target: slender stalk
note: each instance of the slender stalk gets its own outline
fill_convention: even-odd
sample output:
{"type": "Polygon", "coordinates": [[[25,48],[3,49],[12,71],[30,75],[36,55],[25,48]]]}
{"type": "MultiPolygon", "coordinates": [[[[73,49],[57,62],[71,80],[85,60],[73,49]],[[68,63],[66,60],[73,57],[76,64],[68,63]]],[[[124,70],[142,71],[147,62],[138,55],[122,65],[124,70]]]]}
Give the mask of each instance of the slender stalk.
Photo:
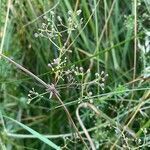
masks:
{"type": "MultiPolygon", "coordinates": [[[[99,56],[100,51],[99,53],[98,50],[98,49],[101,43],[103,37],[108,25],[109,20],[113,11],[113,9],[115,5],[116,0],[114,0],[112,4],[107,18],[101,33],[99,38],[97,42],[96,48],[94,52],[93,56],[99,56]]],[[[91,69],[92,67],[94,62],[92,58],[92,60],[90,64],[91,69]]]]}
{"type": "Polygon", "coordinates": [[[8,61],[13,64],[18,68],[33,78],[43,85],[44,87],[48,88],[48,85],[42,80],[31,72],[22,66],[11,59],[3,54],[0,54],[0,56],[4,58],[8,61]]]}
{"type": "Polygon", "coordinates": [[[77,132],[78,135],[88,150],[88,147],[81,135],[78,130],[69,112],[67,108],[61,99],[56,93],[55,95],[63,107],[65,111],[68,116],[68,117],[72,124],[74,128],[77,132]]]}
{"type": "Polygon", "coordinates": [[[1,137],[0,140],[0,144],[1,150],[7,150],[6,147],[2,141],[1,137]]]}
{"type": "MultiPolygon", "coordinates": [[[[136,72],[136,68],[137,54],[137,0],[134,0],[134,38],[135,36],[134,41],[134,65],[133,76],[133,80],[135,80],[136,72]]],[[[134,83],[133,86],[134,88],[134,83]]]]}
{"type": "MultiPolygon", "coordinates": [[[[34,135],[28,134],[20,134],[12,133],[6,130],[5,132],[7,136],[20,139],[24,139],[29,138],[27,139],[34,138],[38,138],[34,135]]],[[[49,139],[54,139],[68,137],[68,138],[72,137],[73,134],[77,134],[75,133],[65,133],[67,134],[62,134],[50,135],[42,134],[43,136],[49,139]]],[[[93,127],[86,130],[89,132],[91,132],[103,126],[104,125],[101,125],[97,127],[93,127]]],[[[79,132],[81,135],[86,133],[83,132],[85,131],[79,131],[79,132]]]]}
{"type": "Polygon", "coordinates": [[[81,107],[85,108],[89,107],[90,108],[95,112],[97,113],[95,114],[99,114],[99,111],[92,105],[88,103],[82,103],[79,105],[78,106],[76,110],[76,115],[79,122],[88,140],[90,144],[92,150],[96,150],[96,148],[88,132],[81,119],[79,113],[80,108],[83,108],[81,107]]]}
{"type": "MultiPolygon", "coordinates": [[[[134,55],[133,70],[133,81],[134,81],[136,77],[136,70],[137,56],[137,0],[134,0],[134,38],[135,36],[134,41],[134,55]]],[[[132,87],[134,90],[135,83],[133,82],[132,87]]],[[[132,93],[131,98],[132,99],[134,94],[135,93],[132,93]]]]}
{"type": "MultiPolygon", "coordinates": [[[[3,50],[4,43],[6,32],[7,27],[8,23],[8,20],[10,8],[11,4],[11,0],[8,0],[7,10],[5,23],[4,28],[3,35],[0,47],[0,54],[2,54],[2,50],[3,50]]],[[[1,58],[1,57],[0,56],[0,58],[1,58]]]]}

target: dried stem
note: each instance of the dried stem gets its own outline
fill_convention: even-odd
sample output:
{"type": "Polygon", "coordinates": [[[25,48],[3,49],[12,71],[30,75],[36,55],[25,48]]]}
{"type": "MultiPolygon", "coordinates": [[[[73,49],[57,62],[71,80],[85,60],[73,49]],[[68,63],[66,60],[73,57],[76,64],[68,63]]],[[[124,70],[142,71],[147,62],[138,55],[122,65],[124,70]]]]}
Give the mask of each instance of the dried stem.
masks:
{"type": "Polygon", "coordinates": [[[80,108],[83,108],[81,107],[85,108],[89,107],[90,108],[95,112],[96,112],[96,114],[100,115],[99,111],[95,108],[95,106],[89,103],[82,103],[77,107],[76,111],[76,115],[79,122],[88,140],[92,149],[92,150],[96,150],[96,148],[88,132],[81,119],[79,113],[80,108]]]}

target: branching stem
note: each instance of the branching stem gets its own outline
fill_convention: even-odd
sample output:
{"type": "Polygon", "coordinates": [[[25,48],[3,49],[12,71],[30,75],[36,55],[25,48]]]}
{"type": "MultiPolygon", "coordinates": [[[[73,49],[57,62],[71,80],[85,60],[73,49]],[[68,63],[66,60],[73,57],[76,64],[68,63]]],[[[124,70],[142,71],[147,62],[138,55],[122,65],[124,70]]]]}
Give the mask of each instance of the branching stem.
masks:
{"type": "Polygon", "coordinates": [[[47,91],[48,89],[50,93],[51,91],[56,97],[63,107],[63,108],[65,111],[68,117],[68,118],[72,124],[72,125],[76,131],[79,137],[86,147],[88,150],[88,147],[81,135],[78,130],[78,129],[75,124],[67,108],[64,104],[59,95],[55,87],[54,88],[54,84],[48,84],[41,79],[37,76],[35,75],[31,72],[22,66],[11,59],[3,54],[0,54],[0,56],[4,58],[8,61],[16,66],[16,67],[24,72],[36,80],[43,85],[46,89],[47,91]]]}

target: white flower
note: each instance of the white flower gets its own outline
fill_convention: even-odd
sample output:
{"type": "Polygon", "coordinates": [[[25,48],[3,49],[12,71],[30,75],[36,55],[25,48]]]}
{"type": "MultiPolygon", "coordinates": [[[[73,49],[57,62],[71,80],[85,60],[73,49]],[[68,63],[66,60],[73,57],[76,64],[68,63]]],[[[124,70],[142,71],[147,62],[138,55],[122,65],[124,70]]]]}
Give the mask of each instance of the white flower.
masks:
{"type": "Polygon", "coordinates": [[[62,22],[62,20],[60,16],[57,16],[58,21],[61,22],[62,22]]]}
{"type": "Polygon", "coordinates": [[[37,38],[39,35],[40,34],[36,33],[33,35],[37,38]]]}
{"type": "Polygon", "coordinates": [[[58,58],[53,60],[53,64],[58,65],[60,61],[60,59],[58,58]]]}
{"type": "Polygon", "coordinates": [[[82,10],[80,9],[78,10],[76,11],[78,12],[76,12],[78,16],[81,14],[82,10]]]}
{"type": "Polygon", "coordinates": [[[72,13],[71,9],[70,11],[69,9],[68,14],[71,15],[72,13]]]}
{"type": "Polygon", "coordinates": [[[143,51],[144,54],[148,54],[146,53],[150,52],[150,32],[146,32],[147,37],[146,35],[145,40],[145,41],[144,45],[141,45],[139,40],[138,42],[138,46],[141,51],[143,51]]]}

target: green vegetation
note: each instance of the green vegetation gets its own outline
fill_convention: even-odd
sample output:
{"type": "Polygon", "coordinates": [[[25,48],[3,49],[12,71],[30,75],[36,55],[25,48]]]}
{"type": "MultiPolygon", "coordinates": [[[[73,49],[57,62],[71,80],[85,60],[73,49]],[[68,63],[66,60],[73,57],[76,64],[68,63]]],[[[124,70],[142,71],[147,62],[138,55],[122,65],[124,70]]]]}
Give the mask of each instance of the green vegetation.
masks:
{"type": "Polygon", "coordinates": [[[122,149],[133,150],[140,149],[145,150],[150,147],[150,122],[149,118],[150,112],[150,19],[150,2],[147,0],[90,0],[57,0],[53,1],[43,0],[21,0],[0,0],[0,39],[1,43],[0,50],[0,149],[5,150],[30,150],[69,149],[73,150],[88,149],[122,149]]]}

